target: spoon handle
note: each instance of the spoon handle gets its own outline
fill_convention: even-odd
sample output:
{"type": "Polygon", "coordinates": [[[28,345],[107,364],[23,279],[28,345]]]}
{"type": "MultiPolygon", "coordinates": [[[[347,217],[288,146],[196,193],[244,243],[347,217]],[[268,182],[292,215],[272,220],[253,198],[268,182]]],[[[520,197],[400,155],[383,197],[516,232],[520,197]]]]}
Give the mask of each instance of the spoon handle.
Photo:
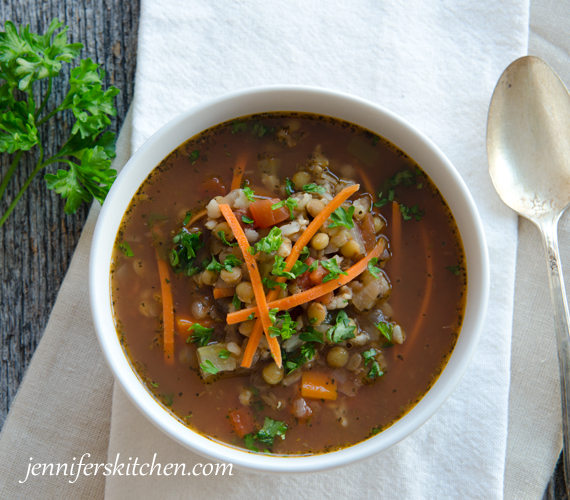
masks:
{"type": "Polygon", "coordinates": [[[570,399],[570,347],[569,314],[559,253],[557,231],[559,215],[550,220],[542,221],[540,227],[546,252],[550,289],[555,315],[554,314],[560,371],[562,407],[563,438],[565,465],[564,469],[566,484],[570,486],[570,441],[569,437],[570,399]]]}

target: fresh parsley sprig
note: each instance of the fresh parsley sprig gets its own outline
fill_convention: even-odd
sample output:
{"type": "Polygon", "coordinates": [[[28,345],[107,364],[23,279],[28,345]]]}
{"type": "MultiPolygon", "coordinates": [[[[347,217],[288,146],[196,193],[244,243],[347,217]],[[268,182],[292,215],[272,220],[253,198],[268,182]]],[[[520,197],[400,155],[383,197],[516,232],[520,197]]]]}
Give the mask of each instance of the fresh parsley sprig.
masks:
{"type": "Polygon", "coordinates": [[[353,216],[355,210],[354,206],[350,206],[348,210],[342,207],[340,207],[333,212],[330,217],[332,221],[328,227],[332,228],[334,227],[343,226],[348,229],[352,229],[354,227],[353,216]]]}
{"type": "Polygon", "coordinates": [[[289,197],[287,199],[276,203],[271,206],[271,210],[275,210],[282,207],[286,206],[289,209],[290,213],[290,219],[293,220],[294,218],[294,210],[296,206],[297,208],[298,202],[296,199],[289,197]]]}
{"type": "Polygon", "coordinates": [[[120,91],[112,86],[103,91],[102,84],[105,74],[101,67],[89,59],[82,60],[70,73],[70,88],[63,101],[48,113],[43,113],[50,98],[53,80],[59,76],[64,62],[68,63],[78,57],[83,45],[79,43],[67,44],[67,27],[63,27],[63,23],[54,18],[44,36],[31,33],[28,25],[18,31],[12,22],[6,21],[4,27],[5,31],[0,33],[0,96],[0,153],[16,154],[0,185],[0,200],[3,195],[24,153],[37,146],[39,153],[39,159],[34,169],[0,220],[1,227],[15,207],[34,177],[43,169],[51,164],[60,163],[66,164],[69,169],[45,175],[47,186],[61,195],[66,201],[64,211],[69,214],[75,213],[83,201],[90,202],[94,197],[102,204],[115,178],[117,172],[111,168],[111,159],[115,157],[114,147],[115,137],[113,133],[103,131],[111,124],[109,116],[115,116],[114,98],[120,91]],[[52,158],[45,159],[40,127],[55,115],[69,109],[77,119],[71,128],[70,135],[60,150],[52,158]],[[33,95],[33,83],[48,78],[47,90],[40,103],[36,104],[33,95]]]}

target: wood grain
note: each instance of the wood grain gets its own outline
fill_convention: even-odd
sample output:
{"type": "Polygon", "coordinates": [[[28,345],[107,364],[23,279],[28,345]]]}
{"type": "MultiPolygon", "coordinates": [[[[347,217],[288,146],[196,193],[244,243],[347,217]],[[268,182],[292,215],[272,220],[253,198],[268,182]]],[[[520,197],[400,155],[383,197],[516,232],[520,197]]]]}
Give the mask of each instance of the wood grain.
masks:
{"type": "MultiPolygon", "coordinates": [[[[0,231],[0,332],[1,346],[0,369],[0,429],[4,423],[7,413],[35,349],[39,342],[87,216],[88,206],[82,206],[74,216],[65,215],[61,198],[47,189],[41,172],[30,185],[17,207],[0,231]]],[[[9,19],[17,26],[29,24],[33,33],[44,33],[54,16],[69,25],[68,38],[70,42],[83,42],[82,58],[90,57],[106,70],[105,85],[115,85],[120,91],[116,101],[117,117],[112,120],[111,131],[118,132],[133,98],[139,12],[139,0],[0,0],[0,27],[9,19]]],[[[56,152],[65,141],[74,120],[70,112],[50,120],[40,130],[47,157],[56,152]]],[[[32,171],[37,161],[37,152],[25,155],[0,205],[0,213],[4,213],[18,191],[32,171]]],[[[51,110],[62,100],[67,90],[71,66],[64,64],[63,77],[55,80],[47,109],[51,110]]],[[[11,161],[11,155],[2,154],[0,158],[0,178],[5,174],[11,161]]],[[[48,83],[42,81],[42,87],[35,90],[36,103],[45,91],[48,83]]],[[[59,165],[52,165],[50,171],[56,170],[59,165]]]]}

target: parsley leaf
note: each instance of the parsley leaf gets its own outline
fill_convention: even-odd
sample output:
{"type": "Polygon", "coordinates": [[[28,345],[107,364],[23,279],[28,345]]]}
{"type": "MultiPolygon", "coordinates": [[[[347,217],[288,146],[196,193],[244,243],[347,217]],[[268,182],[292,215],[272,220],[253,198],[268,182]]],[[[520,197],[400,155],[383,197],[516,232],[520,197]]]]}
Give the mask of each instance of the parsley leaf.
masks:
{"type": "Polygon", "coordinates": [[[286,178],[285,181],[285,191],[288,196],[292,195],[295,191],[295,184],[288,178],[286,178]]]}
{"type": "Polygon", "coordinates": [[[353,216],[355,210],[354,206],[350,206],[348,211],[342,207],[340,207],[333,212],[330,217],[332,223],[327,227],[331,228],[334,227],[343,226],[348,229],[352,229],[354,227],[353,216]]]}
{"type": "Polygon", "coordinates": [[[307,342],[313,342],[324,343],[323,336],[324,335],[320,332],[311,327],[307,327],[305,331],[304,331],[300,334],[299,338],[307,342]]]}
{"type": "Polygon", "coordinates": [[[231,130],[232,135],[233,133],[246,132],[247,130],[247,124],[236,120],[235,119],[232,123],[231,130]]]}
{"type": "Polygon", "coordinates": [[[195,323],[187,330],[192,332],[191,336],[187,338],[187,343],[191,342],[197,344],[202,347],[206,346],[210,340],[213,332],[214,332],[214,328],[208,328],[204,327],[198,323],[195,323]]]}
{"type": "Polygon", "coordinates": [[[191,165],[192,165],[198,160],[200,156],[200,152],[198,150],[194,150],[190,153],[189,158],[190,163],[191,161],[191,165]]]}
{"type": "Polygon", "coordinates": [[[287,428],[285,422],[281,421],[276,421],[268,417],[265,417],[264,425],[262,429],[260,429],[254,437],[258,442],[271,446],[272,446],[276,437],[280,437],[281,439],[285,439],[285,435],[287,428]]]}
{"type": "Polygon", "coordinates": [[[220,371],[216,367],[211,360],[207,359],[204,361],[205,362],[200,364],[200,368],[205,372],[213,374],[216,374],[220,371]]]}
{"type": "Polygon", "coordinates": [[[218,357],[222,359],[227,359],[231,356],[231,352],[227,350],[224,349],[219,351],[218,357]]]}
{"type": "Polygon", "coordinates": [[[313,193],[322,194],[326,193],[326,188],[322,186],[318,186],[314,183],[312,183],[303,186],[303,191],[309,193],[313,193]]]}
{"type": "Polygon", "coordinates": [[[327,337],[331,342],[338,343],[355,337],[356,326],[352,325],[345,311],[341,310],[337,315],[336,320],[336,325],[327,330],[327,337]]]}
{"type": "Polygon", "coordinates": [[[393,324],[389,323],[379,322],[381,323],[375,324],[376,327],[380,332],[388,341],[388,342],[392,342],[392,340],[393,324]]]}
{"type": "Polygon", "coordinates": [[[271,210],[275,210],[284,206],[285,206],[289,209],[290,213],[290,219],[293,220],[294,218],[294,210],[296,206],[297,208],[298,203],[296,199],[290,197],[286,199],[274,204],[271,206],[271,210]]]}
{"type": "Polygon", "coordinates": [[[287,287],[286,283],[280,282],[275,281],[270,278],[267,277],[262,279],[262,284],[264,284],[269,290],[273,290],[278,285],[281,289],[285,290],[287,287]]]}
{"type": "Polygon", "coordinates": [[[300,261],[296,261],[290,271],[285,271],[286,263],[283,257],[277,255],[271,272],[272,275],[289,279],[294,279],[305,272],[309,269],[308,265],[300,261]]]}
{"type": "Polygon", "coordinates": [[[278,318],[278,321],[274,322],[273,326],[269,327],[269,334],[273,337],[280,335],[283,340],[290,338],[296,331],[297,322],[292,321],[289,313],[285,312],[282,316],[278,318]]]}
{"type": "Polygon", "coordinates": [[[190,221],[192,218],[192,213],[188,211],[187,213],[186,211],[185,217],[182,224],[184,226],[188,225],[190,221]]]}
{"type": "Polygon", "coordinates": [[[310,252],[307,246],[304,246],[300,253],[299,258],[300,261],[305,262],[308,257],[310,256],[310,252]]]}
{"type": "Polygon", "coordinates": [[[281,235],[281,229],[274,226],[266,237],[262,238],[255,244],[255,248],[250,247],[250,253],[254,254],[260,251],[265,253],[269,253],[277,251],[283,242],[281,235]]]}
{"type": "Polygon", "coordinates": [[[461,270],[460,266],[456,265],[454,266],[450,266],[444,267],[448,270],[453,274],[457,276],[460,276],[461,274],[461,270]]]}
{"type": "Polygon", "coordinates": [[[242,222],[245,224],[253,224],[254,222],[254,220],[246,216],[242,216],[242,222]]]}
{"type": "Polygon", "coordinates": [[[371,366],[369,371],[366,376],[367,378],[372,379],[378,378],[384,374],[375,358],[378,353],[374,348],[369,350],[361,353],[364,359],[364,365],[367,366],[370,362],[371,366]]]}
{"type": "Polygon", "coordinates": [[[252,202],[255,201],[254,195],[254,191],[250,188],[247,186],[246,185],[243,189],[244,193],[248,200],[252,202]]]}
{"type": "Polygon", "coordinates": [[[232,299],[232,304],[237,312],[238,311],[241,309],[241,302],[237,294],[234,294],[233,298],[232,299]]]}
{"type": "Polygon", "coordinates": [[[381,269],[380,268],[375,266],[379,260],[375,257],[368,262],[368,270],[375,278],[379,278],[381,273],[381,269]]]}
{"type": "Polygon", "coordinates": [[[273,324],[276,322],[276,314],[278,313],[279,309],[277,308],[272,308],[274,309],[270,309],[268,313],[270,319],[273,324]]]}
{"type": "Polygon", "coordinates": [[[200,239],[201,232],[191,233],[183,227],[178,234],[173,239],[173,243],[174,245],[170,253],[170,263],[175,273],[182,273],[187,276],[191,276],[197,273],[199,269],[193,266],[197,251],[204,246],[200,239]]]}
{"type": "Polygon", "coordinates": [[[218,231],[218,235],[219,235],[221,241],[226,245],[231,247],[236,246],[239,244],[237,243],[231,243],[227,241],[224,231],[218,231]]]}
{"type": "Polygon", "coordinates": [[[126,257],[132,257],[135,255],[134,254],[128,242],[124,241],[123,242],[119,244],[119,248],[123,253],[126,257]]]}
{"type": "Polygon", "coordinates": [[[244,436],[244,440],[246,448],[250,450],[255,452],[259,452],[259,449],[255,446],[255,442],[254,438],[252,434],[248,434],[244,436]]]}
{"type": "Polygon", "coordinates": [[[327,261],[327,260],[320,261],[321,266],[330,272],[323,278],[322,283],[325,283],[334,279],[338,279],[340,275],[348,275],[347,272],[341,270],[338,266],[336,259],[331,259],[327,261]]]}

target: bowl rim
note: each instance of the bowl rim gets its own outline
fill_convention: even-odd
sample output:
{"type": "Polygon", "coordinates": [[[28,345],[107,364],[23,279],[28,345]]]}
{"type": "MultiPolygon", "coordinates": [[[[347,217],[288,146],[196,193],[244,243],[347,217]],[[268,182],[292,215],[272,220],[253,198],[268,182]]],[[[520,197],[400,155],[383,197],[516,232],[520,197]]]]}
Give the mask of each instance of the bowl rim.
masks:
{"type": "Polygon", "coordinates": [[[187,448],[207,458],[232,464],[251,471],[269,473],[307,473],[333,469],[363,460],[386,450],[406,438],[427,422],[449,397],[463,376],[472,358],[480,338],[488,304],[490,276],[487,247],[482,223],[474,201],[463,179],[447,157],[428,137],[398,115],[372,102],[346,93],[317,87],[293,85],[269,85],[242,89],[212,98],[183,112],[156,131],[130,158],[118,176],[99,214],[92,241],[89,266],[89,287],[91,311],[96,333],[105,358],[114,376],[128,397],[145,417],[168,436],[187,448]],[[463,326],[456,345],[444,370],[426,394],[406,415],[376,436],[342,450],[311,456],[273,456],[254,453],[215,441],[189,429],[159,404],[140,381],[123,351],[112,319],[109,271],[114,240],[126,207],[146,176],[167,155],[186,140],[209,127],[231,119],[264,111],[296,111],[327,115],[358,124],[387,139],[415,160],[434,182],[448,203],[459,227],[466,255],[468,282],[467,304],[463,326]],[[189,136],[171,147],[182,135],[189,136]]]}

